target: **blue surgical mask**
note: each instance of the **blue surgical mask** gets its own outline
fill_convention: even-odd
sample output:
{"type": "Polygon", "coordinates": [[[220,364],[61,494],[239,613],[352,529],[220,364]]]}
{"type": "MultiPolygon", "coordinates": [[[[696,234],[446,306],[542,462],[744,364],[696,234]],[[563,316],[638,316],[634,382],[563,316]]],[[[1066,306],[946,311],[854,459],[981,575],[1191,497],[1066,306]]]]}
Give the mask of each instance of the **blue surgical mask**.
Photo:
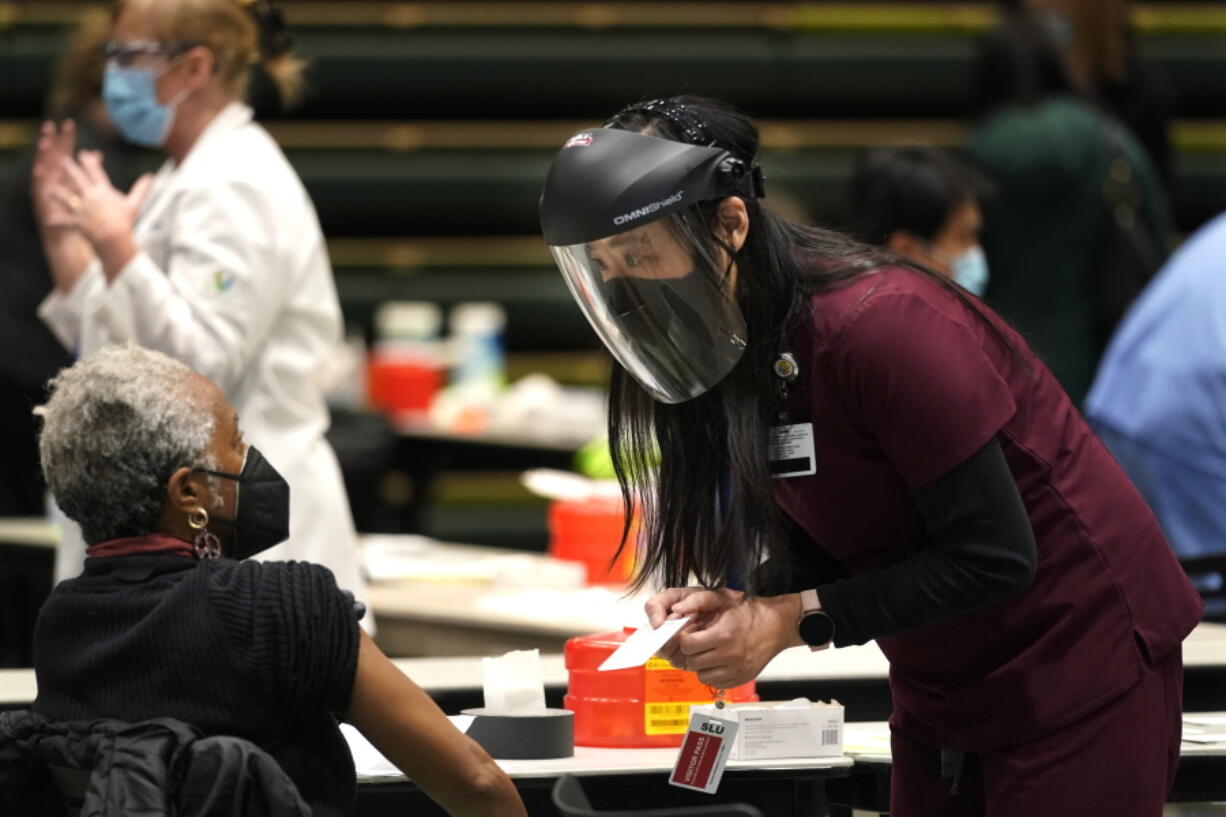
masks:
{"type": "Polygon", "coordinates": [[[986,256],[981,246],[975,245],[962,252],[951,261],[952,275],[954,281],[968,291],[977,296],[982,297],[986,291],[989,280],[989,270],[986,256]]]}
{"type": "Polygon", "coordinates": [[[154,148],[164,146],[169,133],[177,101],[165,105],[158,101],[156,86],[158,74],[153,68],[108,65],[105,70],[103,82],[103,97],[110,119],[121,135],[129,141],[138,145],[154,148]]]}

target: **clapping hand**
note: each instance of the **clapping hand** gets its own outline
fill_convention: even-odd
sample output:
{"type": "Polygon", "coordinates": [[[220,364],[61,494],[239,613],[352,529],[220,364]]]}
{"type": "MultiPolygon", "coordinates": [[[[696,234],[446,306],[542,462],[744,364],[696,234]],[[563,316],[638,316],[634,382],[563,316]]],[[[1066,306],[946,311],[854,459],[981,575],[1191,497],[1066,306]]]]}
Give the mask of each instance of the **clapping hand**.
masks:
{"type": "Polygon", "coordinates": [[[75,150],[76,138],[75,122],[67,119],[61,127],[49,121],[41,126],[31,177],[31,191],[34,210],[39,227],[45,233],[56,228],[52,225],[67,223],[71,216],[70,208],[51,192],[62,184],[63,167],[65,160],[70,160],[75,150]]]}
{"type": "Polygon", "coordinates": [[[125,194],[114,187],[103,167],[102,154],[97,151],[80,151],[75,159],[71,154],[63,155],[64,144],[68,142],[62,130],[59,136],[49,132],[45,165],[58,160],[58,171],[42,168],[49,180],[39,194],[44,201],[41,219],[47,230],[75,230],[85,237],[102,263],[107,280],[114,280],[138,251],[133,232],[143,202],[152,184],[152,176],[146,174],[136,181],[129,192],[125,194]]]}
{"type": "Polygon", "coordinates": [[[61,160],[61,174],[49,193],[54,202],[53,214],[48,219],[49,226],[77,228],[86,236],[99,254],[103,256],[105,244],[123,236],[131,236],[143,201],[152,182],[152,176],[143,175],[126,194],[116,189],[112,184],[103,166],[101,153],[97,151],[81,151],[76,160],[70,156],[61,160]]]}

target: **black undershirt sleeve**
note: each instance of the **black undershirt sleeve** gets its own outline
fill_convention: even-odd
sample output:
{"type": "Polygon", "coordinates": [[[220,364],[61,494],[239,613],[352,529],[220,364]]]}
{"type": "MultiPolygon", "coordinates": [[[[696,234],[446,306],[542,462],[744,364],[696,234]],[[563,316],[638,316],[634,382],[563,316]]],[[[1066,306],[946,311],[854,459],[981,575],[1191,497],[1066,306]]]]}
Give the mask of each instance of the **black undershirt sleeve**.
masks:
{"type": "Polygon", "coordinates": [[[806,531],[788,516],[789,542],[786,554],[780,554],[765,561],[755,570],[752,585],[754,594],[761,596],[774,596],[798,592],[849,578],[847,570],[838,560],[816,545],[806,531]]]}
{"type": "Polygon", "coordinates": [[[930,536],[931,544],[904,560],[872,573],[817,587],[822,606],[835,622],[835,647],[856,644],[946,620],[1004,600],[1024,590],[1032,582],[1038,555],[1028,516],[998,440],[993,438],[986,446],[936,481],[912,490],[912,496],[930,536]]]}

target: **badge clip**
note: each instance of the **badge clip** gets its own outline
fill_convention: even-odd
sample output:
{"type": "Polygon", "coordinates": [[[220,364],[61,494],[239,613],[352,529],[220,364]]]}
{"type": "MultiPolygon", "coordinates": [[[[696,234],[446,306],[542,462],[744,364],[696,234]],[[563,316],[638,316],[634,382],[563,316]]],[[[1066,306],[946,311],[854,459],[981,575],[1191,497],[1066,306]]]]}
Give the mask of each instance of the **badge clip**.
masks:
{"type": "Polygon", "coordinates": [[[772,372],[779,378],[778,393],[780,408],[777,422],[782,425],[788,423],[787,411],[788,385],[798,379],[800,371],[799,366],[793,354],[789,352],[783,352],[776,359],[772,365],[772,372]]]}

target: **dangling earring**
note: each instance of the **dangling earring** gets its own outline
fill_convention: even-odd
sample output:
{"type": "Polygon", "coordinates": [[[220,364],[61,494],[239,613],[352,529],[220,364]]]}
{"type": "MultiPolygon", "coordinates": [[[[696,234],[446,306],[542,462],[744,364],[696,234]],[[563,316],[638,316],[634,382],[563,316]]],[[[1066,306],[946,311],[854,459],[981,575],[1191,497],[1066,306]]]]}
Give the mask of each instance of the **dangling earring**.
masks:
{"type": "Polygon", "coordinates": [[[197,532],[194,540],[194,548],[197,558],[201,560],[219,558],[221,554],[221,543],[217,536],[207,529],[209,518],[207,512],[201,508],[189,513],[187,521],[190,527],[197,532]]]}

